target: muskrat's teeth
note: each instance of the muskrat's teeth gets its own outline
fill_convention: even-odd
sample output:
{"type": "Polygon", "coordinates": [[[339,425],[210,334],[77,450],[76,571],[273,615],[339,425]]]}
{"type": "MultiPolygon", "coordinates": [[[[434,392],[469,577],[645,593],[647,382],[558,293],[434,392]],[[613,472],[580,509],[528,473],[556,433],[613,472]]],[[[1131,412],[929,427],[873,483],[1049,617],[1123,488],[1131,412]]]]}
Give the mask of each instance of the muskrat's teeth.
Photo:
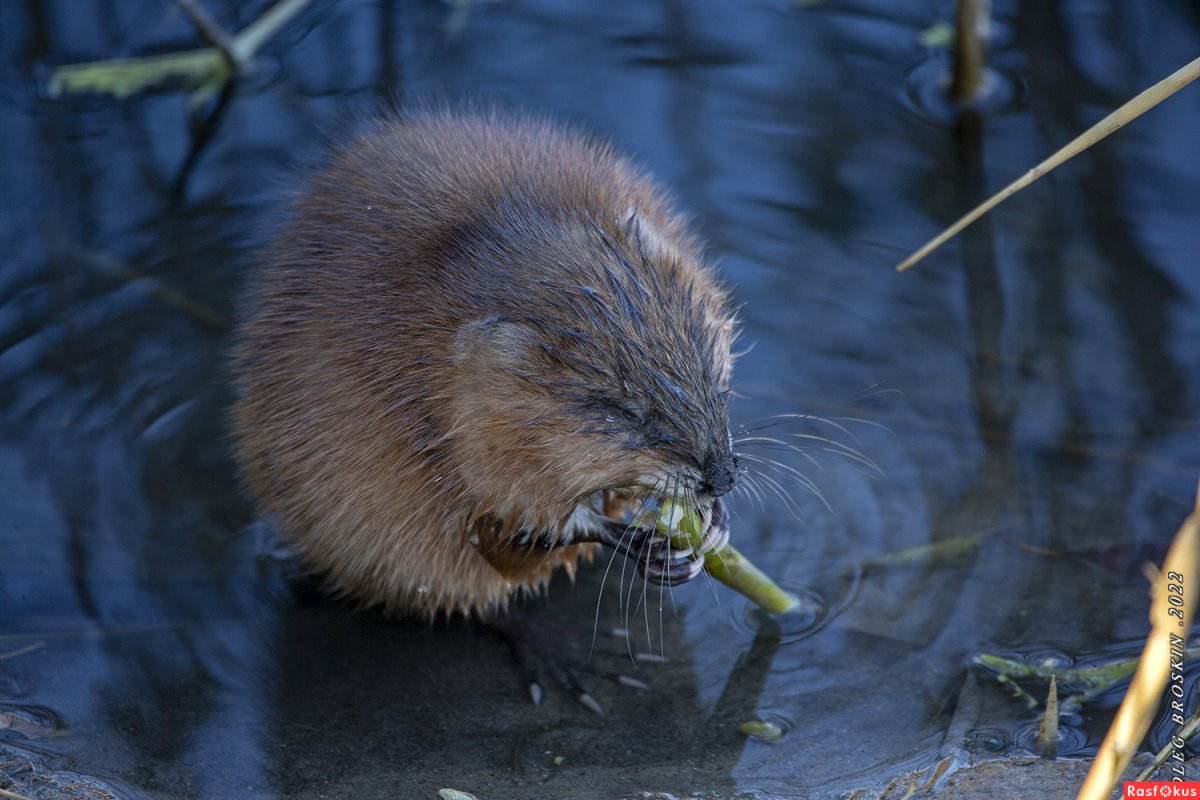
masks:
{"type": "Polygon", "coordinates": [[[638,562],[639,570],[645,578],[665,586],[675,586],[688,581],[697,576],[703,567],[703,557],[695,557],[691,548],[677,549],[672,547],[668,539],[653,534],[643,548],[643,553],[638,562]]]}
{"type": "Polygon", "coordinates": [[[712,527],[706,534],[702,549],[702,553],[706,554],[710,552],[723,550],[729,544],[729,529],[725,527],[720,528],[712,527]]]}
{"type": "Polygon", "coordinates": [[[719,527],[728,530],[729,516],[728,508],[723,500],[718,497],[713,500],[710,509],[710,514],[709,525],[719,527]]]}
{"type": "Polygon", "coordinates": [[[710,506],[699,510],[704,528],[704,536],[699,549],[699,554],[702,556],[710,552],[722,550],[729,542],[729,515],[725,503],[719,498],[715,498],[710,506]]]}
{"type": "MultiPolygon", "coordinates": [[[[615,549],[635,562],[641,575],[648,580],[666,586],[678,585],[694,578],[703,569],[703,554],[689,547],[679,548],[671,544],[669,539],[659,534],[656,530],[644,528],[637,524],[627,524],[608,518],[591,531],[586,540],[599,542],[615,549]]],[[[721,543],[719,531],[713,541],[714,545],[721,543]]]]}

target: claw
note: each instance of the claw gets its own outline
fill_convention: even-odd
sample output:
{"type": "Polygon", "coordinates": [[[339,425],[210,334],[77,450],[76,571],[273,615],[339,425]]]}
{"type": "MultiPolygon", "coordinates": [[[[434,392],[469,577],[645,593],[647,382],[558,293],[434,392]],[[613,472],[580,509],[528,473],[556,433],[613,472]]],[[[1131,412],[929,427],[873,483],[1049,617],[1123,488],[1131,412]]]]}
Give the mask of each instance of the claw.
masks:
{"type": "MultiPolygon", "coordinates": [[[[645,682],[618,672],[606,671],[579,659],[574,653],[582,649],[581,644],[596,632],[625,637],[624,630],[593,631],[589,628],[576,628],[528,614],[515,605],[506,612],[490,620],[488,627],[506,642],[522,675],[523,681],[533,704],[539,706],[545,695],[541,675],[543,671],[581,705],[600,716],[605,714],[603,706],[588,692],[582,678],[582,673],[588,673],[608,680],[619,686],[640,690],[650,688],[645,682]]],[[[637,652],[634,660],[651,660],[637,652]]]]}
{"type": "Polygon", "coordinates": [[[598,715],[602,716],[606,715],[603,709],[597,701],[585,692],[576,695],[576,699],[583,705],[598,715]]]}

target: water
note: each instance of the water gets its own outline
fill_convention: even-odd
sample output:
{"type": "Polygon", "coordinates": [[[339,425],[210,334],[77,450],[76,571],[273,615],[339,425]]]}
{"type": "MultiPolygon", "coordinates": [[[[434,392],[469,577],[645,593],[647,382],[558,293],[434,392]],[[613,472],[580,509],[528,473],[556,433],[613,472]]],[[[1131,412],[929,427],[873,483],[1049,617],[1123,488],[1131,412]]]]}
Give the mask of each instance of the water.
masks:
{"type": "MultiPolygon", "coordinates": [[[[153,3],[8,3],[1,10],[0,130],[0,643],[0,776],[0,787],[31,796],[151,797],[430,797],[449,785],[489,798],[633,796],[642,790],[714,797],[828,797],[952,758],[959,765],[1028,745],[1037,716],[968,661],[981,650],[1088,661],[1129,657],[1146,629],[1144,559],[1157,559],[1190,507],[1200,467],[1200,282],[1198,90],[1194,87],[1007,204],[913,272],[897,276],[890,267],[959,213],[1200,50],[1200,19],[1191,3],[996,3],[993,54],[998,95],[982,117],[957,121],[936,98],[946,54],[919,44],[920,31],[950,17],[949,3],[682,4],[510,3],[471,4],[456,31],[451,7],[434,3],[316,3],[266,47],[211,134],[189,130],[188,96],[167,90],[128,100],[49,100],[39,88],[52,64],[194,46],[192,27],[173,5],[153,3]],[[600,719],[555,692],[537,709],[525,699],[502,643],[476,628],[391,621],[319,597],[266,558],[233,475],[226,429],[228,326],[240,277],[251,268],[302,168],[318,162],[329,141],[399,98],[482,97],[546,113],[606,135],[659,176],[693,215],[741,306],[747,352],[738,363],[735,425],[798,412],[841,422],[795,421],[770,432],[830,436],[859,450],[878,470],[830,452],[758,452],[804,470],[822,497],[788,484],[799,518],[773,492],[736,498],[737,546],[806,599],[805,613],[771,628],[727,591],[700,583],[626,607],[620,581],[593,573],[551,587],[552,615],[584,623],[629,621],[632,648],[668,656],[668,665],[632,664],[624,641],[599,642],[594,664],[651,682],[645,693],[587,680],[608,713],[600,719]],[[888,562],[889,555],[965,536],[980,540],[953,559],[888,562]],[[736,726],[756,717],[782,726],[778,742],[746,741],[736,726]]],[[[1061,756],[1092,753],[1117,696],[1110,692],[1065,720],[1061,756]]],[[[217,21],[235,31],[257,16],[264,4],[211,3],[217,21]]]]}

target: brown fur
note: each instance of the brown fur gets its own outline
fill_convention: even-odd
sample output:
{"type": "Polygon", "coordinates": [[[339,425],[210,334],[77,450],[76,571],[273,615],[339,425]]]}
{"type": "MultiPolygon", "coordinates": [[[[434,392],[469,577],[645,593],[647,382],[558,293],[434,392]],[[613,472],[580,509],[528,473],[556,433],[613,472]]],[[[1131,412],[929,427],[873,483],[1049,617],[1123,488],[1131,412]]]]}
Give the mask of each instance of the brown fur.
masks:
{"type": "Polygon", "coordinates": [[[569,541],[564,524],[576,507],[599,489],[641,486],[663,493],[704,495],[706,476],[732,480],[726,416],[733,321],[724,297],[686,227],[657,188],[607,147],[540,121],[492,114],[441,111],[383,123],[343,148],[295,204],[295,216],[251,285],[235,351],[237,452],[244,479],[261,509],[275,517],[305,557],[338,591],[395,611],[484,613],[503,605],[514,590],[539,587],[558,566],[571,571],[594,544],[516,545],[512,538],[524,528],[569,541]]]}

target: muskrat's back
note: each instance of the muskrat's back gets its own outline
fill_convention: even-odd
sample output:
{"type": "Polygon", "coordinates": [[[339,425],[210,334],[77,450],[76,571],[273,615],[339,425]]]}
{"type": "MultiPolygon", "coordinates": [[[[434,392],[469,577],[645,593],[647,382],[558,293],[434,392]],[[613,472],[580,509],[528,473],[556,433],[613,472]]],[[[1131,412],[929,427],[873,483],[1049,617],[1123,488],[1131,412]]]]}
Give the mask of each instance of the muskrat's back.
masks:
{"type": "Polygon", "coordinates": [[[480,612],[497,607],[516,589],[538,587],[559,565],[571,570],[593,545],[577,543],[590,523],[595,492],[620,487],[716,496],[733,480],[726,415],[732,321],[723,298],[684,224],[653,184],[605,146],[537,120],[446,111],[383,123],[345,146],[295,203],[295,215],[251,284],[235,350],[237,454],[245,481],[262,511],[272,516],[310,564],[345,594],[395,610],[480,612]],[[533,546],[530,532],[556,546],[533,546]]]}

